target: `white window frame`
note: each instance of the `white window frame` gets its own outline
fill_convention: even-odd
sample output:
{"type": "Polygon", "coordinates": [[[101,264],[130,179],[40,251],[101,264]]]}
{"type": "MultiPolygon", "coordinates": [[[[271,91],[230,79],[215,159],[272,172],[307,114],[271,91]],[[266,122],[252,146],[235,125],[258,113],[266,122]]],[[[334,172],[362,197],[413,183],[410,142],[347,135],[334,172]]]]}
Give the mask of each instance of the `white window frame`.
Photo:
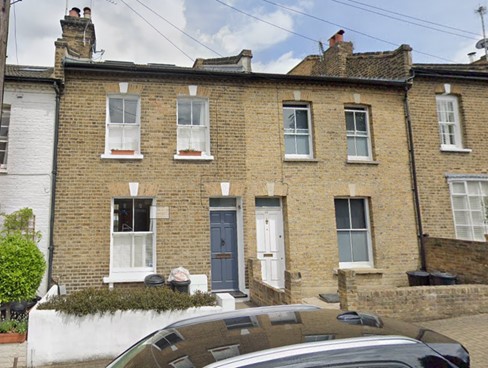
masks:
{"type": "MultiPolygon", "coordinates": [[[[111,203],[110,240],[110,276],[104,278],[104,283],[125,282],[142,282],[146,276],[156,272],[156,236],[157,232],[155,214],[155,199],[151,197],[125,197],[120,197],[112,198],[111,203]],[[153,230],[142,232],[131,231],[123,232],[114,232],[115,210],[115,199],[130,199],[134,200],[141,199],[151,199],[152,201],[150,212],[150,226],[153,230]],[[130,267],[118,268],[114,267],[114,238],[117,236],[132,236],[132,247],[131,252],[133,255],[134,249],[134,238],[136,234],[144,236],[151,234],[152,236],[152,266],[138,267],[130,267]]],[[[134,215],[131,216],[134,222],[134,215]]]]}
{"type": "Polygon", "coordinates": [[[454,150],[462,150],[463,148],[460,118],[458,97],[453,95],[436,95],[436,108],[438,120],[439,128],[439,133],[441,146],[441,150],[451,151],[454,150]],[[455,121],[442,121],[441,116],[441,107],[444,103],[448,103],[452,101],[453,107],[452,116],[455,121]],[[449,127],[452,127],[452,140],[454,141],[453,143],[449,137],[449,127]]]}
{"type": "MultiPolygon", "coordinates": [[[[346,123],[347,155],[348,160],[355,161],[372,161],[372,154],[371,133],[369,117],[369,108],[365,106],[354,106],[346,106],[344,110],[344,114],[346,123]],[[349,140],[353,139],[355,143],[358,138],[366,138],[367,142],[367,155],[350,155],[348,147],[349,147],[349,140]],[[366,127],[366,132],[358,131],[356,128],[356,114],[359,113],[364,114],[366,127]],[[347,120],[346,116],[349,112],[353,114],[355,130],[347,130],[347,120]]],[[[355,145],[356,154],[357,153],[357,149],[355,145]]]]}
{"type": "MultiPolygon", "coordinates": [[[[285,126],[285,121],[283,121],[284,136],[285,144],[284,142],[285,158],[288,159],[313,159],[313,147],[312,130],[312,126],[311,107],[309,103],[284,102],[282,106],[282,110],[283,114],[285,109],[292,109],[295,111],[299,110],[307,112],[307,118],[308,128],[306,132],[299,132],[297,128],[293,129],[287,129],[285,126]],[[295,137],[300,136],[308,136],[308,142],[309,152],[306,154],[300,154],[296,153],[296,144],[295,147],[295,153],[286,153],[286,136],[291,136],[295,137]]],[[[295,120],[296,123],[296,117],[295,120]]]]}
{"type": "Polygon", "coordinates": [[[488,176],[480,176],[471,177],[468,176],[464,177],[455,176],[448,179],[449,186],[454,229],[455,229],[456,239],[478,241],[486,241],[485,236],[488,232],[488,213],[486,207],[488,204],[488,176]],[[468,236],[463,236],[460,230],[463,228],[467,230],[468,236]]]}
{"type": "Polygon", "coordinates": [[[117,94],[109,94],[106,99],[106,122],[105,145],[105,151],[101,158],[118,159],[143,159],[140,148],[141,142],[141,126],[140,119],[141,103],[139,95],[117,94]],[[121,99],[125,102],[126,100],[137,101],[135,123],[115,122],[111,122],[110,109],[110,99],[121,99]],[[122,145],[117,145],[117,147],[111,147],[110,138],[110,127],[114,128],[117,127],[122,129],[122,134],[124,135],[126,129],[137,129],[136,136],[137,134],[137,140],[136,145],[131,147],[125,146],[122,141],[122,145]],[[112,149],[129,149],[134,150],[134,154],[127,154],[123,155],[117,154],[112,154],[112,149]]]}
{"type": "Polygon", "coordinates": [[[211,155],[210,138],[210,127],[209,106],[209,102],[208,98],[189,96],[178,96],[177,99],[176,113],[177,135],[177,146],[176,153],[174,157],[175,159],[184,160],[212,160],[213,156],[211,155]],[[193,102],[204,102],[204,109],[203,124],[195,125],[193,123],[193,114],[190,113],[192,124],[179,124],[179,101],[189,101],[191,105],[190,109],[193,109],[193,102]],[[180,150],[192,149],[198,150],[198,147],[194,147],[190,141],[189,145],[182,143],[183,130],[189,130],[191,136],[193,129],[203,129],[205,142],[200,156],[188,156],[179,154],[180,150]]]}
{"type": "Polygon", "coordinates": [[[9,104],[3,104],[2,107],[2,121],[1,123],[0,121],[1,126],[3,126],[2,122],[6,121],[7,122],[6,127],[7,125],[7,135],[5,136],[0,136],[0,143],[5,143],[4,158],[2,162],[0,162],[0,171],[6,171],[7,167],[8,153],[8,131],[10,127],[11,118],[10,120],[11,112],[11,105],[9,104]],[[6,118],[7,114],[9,116],[6,118]]]}
{"type": "MultiPolygon", "coordinates": [[[[370,218],[369,213],[369,203],[368,198],[356,197],[337,197],[333,200],[347,200],[349,209],[349,220],[352,225],[351,216],[351,207],[350,203],[354,200],[359,200],[363,201],[364,205],[366,228],[358,229],[351,228],[347,229],[338,229],[336,224],[336,231],[337,235],[341,232],[366,232],[366,238],[368,251],[368,261],[348,262],[341,262],[339,258],[339,268],[345,269],[346,268],[373,268],[374,266],[372,243],[371,234],[370,218]]],[[[339,237],[337,236],[337,240],[338,252],[339,250],[339,237]]],[[[337,217],[335,214],[335,219],[337,217]]],[[[352,251],[352,245],[351,248],[352,251]]]]}

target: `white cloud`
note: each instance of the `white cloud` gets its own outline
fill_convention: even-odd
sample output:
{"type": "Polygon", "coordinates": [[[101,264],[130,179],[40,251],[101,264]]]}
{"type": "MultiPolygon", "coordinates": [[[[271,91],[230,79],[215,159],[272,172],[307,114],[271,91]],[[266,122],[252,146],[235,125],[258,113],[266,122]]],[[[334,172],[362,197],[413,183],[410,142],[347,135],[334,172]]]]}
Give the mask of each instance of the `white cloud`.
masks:
{"type": "MultiPolygon", "coordinates": [[[[271,46],[284,41],[289,37],[289,33],[253,18],[246,18],[243,22],[231,25],[227,24],[223,26],[214,35],[201,35],[202,42],[209,44],[215,45],[226,53],[233,54],[243,49],[250,49],[257,51],[265,49],[271,46]]],[[[257,15],[262,20],[289,30],[293,30],[294,21],[290,15],[280,11],[276,11],[272,13],[257,15]]]]}
{"type": "Polygon", "coordinates": [[[299,63],[303,59],[293,57],[293,52],[291,51],[280,56],[279,58],[266,63],[259,62],[253,63],[252,67],[254,72],[271,73],[286,73],[299,63]]]}

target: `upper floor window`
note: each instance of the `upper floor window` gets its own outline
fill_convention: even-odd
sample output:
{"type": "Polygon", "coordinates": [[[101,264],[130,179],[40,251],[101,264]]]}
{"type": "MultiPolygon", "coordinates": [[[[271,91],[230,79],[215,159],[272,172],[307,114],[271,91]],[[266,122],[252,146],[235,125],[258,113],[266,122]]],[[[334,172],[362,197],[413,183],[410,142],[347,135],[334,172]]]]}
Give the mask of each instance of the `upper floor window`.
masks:
{"type": "Polygon", "coordinates": [[[193,97],[179,97],[177,101],[177,150],[180,155],[188,151],[193,152],[203,156],[210,156],[209,112],[208,99],[193,97]]]}
{"type": "Polygon", "coordinates": [[[105,154],[116,154],[123,150],[126,155],[140,154],[140,100],[138,96],[108,96],[107,101],[106,142],[105,154]]]}
{"type": "Polygon", "coordinates": [[[485,241],[484,233],[488,233],[488,178],[482,180],[457,178],[450,181],[450,187],[452,207],[456,236],[457,239],[481,241],[485,241]]]}
{"type": "Polygon", "coordinates": [[[436,98],[437,112],[439,125],[441,144],[441,149],[462,149],[461,131],[459,113],[458,99],[456,96],[448,95],[438,95],[436,98]]]}
{"type": "Polygon", "coordinates": [[[6,169],[7,165],[7,161],[8,139],[8,135],[10,120],[10,116],[11,106],[4,104],[2,107],[2,116],[0,126],[0,169],[6,169]]]}
{"type": "Polygon", "coordinates": [[[114,198],[113,203],[112,230],[111,265],[111,274],[118,273],[147,272],[154,271],[154,264],[155,224],[150,215],[153,202],[152,198],[114,198]]]}
{"type": "Polygon", "coordinates": [[[364,107],[345,107],[345,114],[347,137],[347,149],[348,159],[355,160],[372,160],[371,147],[371,138],[369,126],[368,109],[364,107]]]}
{"type": "Polygon", "coordinates": [[[339,262],[341,268],[354,267],[370,267],[373,265],[371,241],[368,207],[367,199],[355,198],[334,199],[339,253],[339,262]]]}
{"type": "Polygon", "coordinates": [[[285,141],[285,157],[292,158],[312,158],[311,124],[310,107],[304,104],[283,104],[283,118],[285,141]]]}

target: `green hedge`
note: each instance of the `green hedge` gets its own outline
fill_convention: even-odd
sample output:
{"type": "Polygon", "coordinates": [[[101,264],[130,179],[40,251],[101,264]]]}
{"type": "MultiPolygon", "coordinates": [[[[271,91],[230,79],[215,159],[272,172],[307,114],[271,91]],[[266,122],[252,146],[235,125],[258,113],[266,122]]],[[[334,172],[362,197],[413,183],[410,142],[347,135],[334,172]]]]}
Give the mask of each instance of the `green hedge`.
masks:
{"type": "Polygon", "coordinates": [[[216,297],[209,293],[196,292],[195,294],[191,295],[184,293],[175,292],[168,288],[164,287],[146,287],[144,288],[117,288],[112,290],[88,288],[68,295],[51,297],[47,302],[38,305],[38,309],[51,309],[68,314],[78,316],[82,316],[99,313],[101,314],[108,313],[112,314],[119,310],[125,311],[130,310],[150,310],[161,312],[172,310],[184,310],[192,307],[211,306],[216,306],[216,297]]]}

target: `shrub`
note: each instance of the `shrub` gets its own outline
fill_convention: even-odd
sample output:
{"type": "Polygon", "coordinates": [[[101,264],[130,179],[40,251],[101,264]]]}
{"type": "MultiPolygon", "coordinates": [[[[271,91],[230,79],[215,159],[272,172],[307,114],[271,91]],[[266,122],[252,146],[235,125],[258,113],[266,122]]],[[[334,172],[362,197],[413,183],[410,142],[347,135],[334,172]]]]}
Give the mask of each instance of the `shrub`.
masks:
{"type": "Polygon", "coordinates": [[[34,241],[21,234],[17,233],[0,238],[0,303],[33,299],[42,279],[46,266],[44,258],[41,252],[34,241]]]}
{"type": "Polygon", "coordinates": [[[88,288],[68,295],[51,297],[47,302],[39,305],[37,309],[51,309],[71,315],[82,316],[99,313],[100,314],[108,313],[112,314],[119,310],[125,311],[130,310],[153,310],[159,312],[171,310],[184,310],[193,307],[210,306],[214,306],[216,302],[215,296],[209,293],[198,292],[193,295],[183,293],[175,292],[165,287],[150,287],[146,288],[117,288],[113,290],[88,288]]]}

